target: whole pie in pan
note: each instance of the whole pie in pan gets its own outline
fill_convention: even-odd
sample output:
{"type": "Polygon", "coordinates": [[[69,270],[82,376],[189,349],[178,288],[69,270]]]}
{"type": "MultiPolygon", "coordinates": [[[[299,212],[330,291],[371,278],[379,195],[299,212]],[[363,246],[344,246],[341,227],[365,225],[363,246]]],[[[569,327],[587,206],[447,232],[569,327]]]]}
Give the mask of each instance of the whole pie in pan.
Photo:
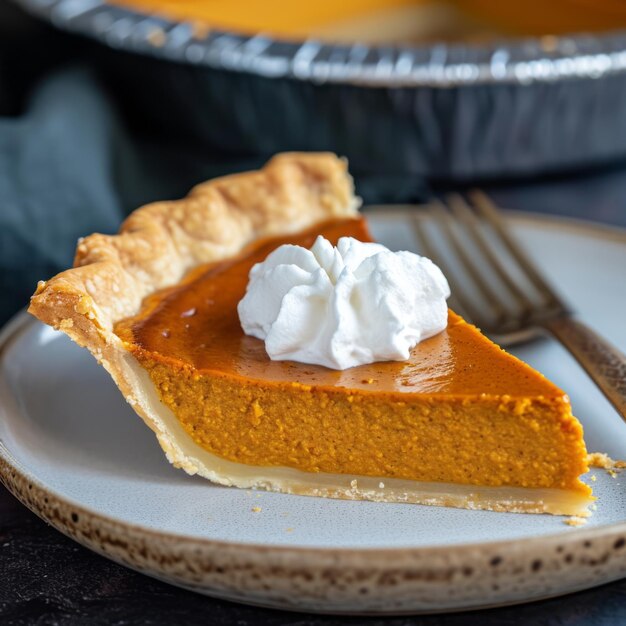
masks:
{"type": "Polygon", "coordinates": [[[276,155],[262,170],[223,177],[197,186],[183,200],[150,204],[131,213],[116,236],[94,234],[78,242],[74,267],[37,286],[29,312],[87,348],[110,374],[131,406],[153,431],[171,464],[220,484],[315,496],[452,506],[501,511],[585,515],[592,500],[590,488],[578,479],[588,469],[582,426],[572,414],[568,396],[534,369],[502,350],[451,310],[446,330],[416,345],[407,361],[379,362],[338,371],[315,365],[269,359],[262,340],[243,334],[236,309],[245,292],[250,268],[279,245],[287,242],[309,247],[320,233],[334,243],[344,235],[371,242],[365,218],[361,217],[345,162],[332,154],[289,154],[276,155]]]}

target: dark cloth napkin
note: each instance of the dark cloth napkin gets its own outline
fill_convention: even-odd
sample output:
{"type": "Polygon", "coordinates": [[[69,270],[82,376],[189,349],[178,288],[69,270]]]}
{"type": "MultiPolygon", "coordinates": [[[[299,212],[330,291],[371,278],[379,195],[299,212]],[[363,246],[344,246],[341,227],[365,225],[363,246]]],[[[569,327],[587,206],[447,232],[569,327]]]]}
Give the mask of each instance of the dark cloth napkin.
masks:
{"type": "Polygon", "coordinates": [[[54,75],[44,80],[31,98],[26,112],[19,117],[0,119],[0,278],[3,297],[0,306],[0,318],[5,318],[25,304],[38,279],[48,277],[71,262],[76,239],[90,229],[111,232],[122,217],[119,195],[114,185],[115,169],[111,158],[113,147],[117,141],[114,117],[106,101],[99,97],[94,83],[85,72],[69,71],[54,75]]]}

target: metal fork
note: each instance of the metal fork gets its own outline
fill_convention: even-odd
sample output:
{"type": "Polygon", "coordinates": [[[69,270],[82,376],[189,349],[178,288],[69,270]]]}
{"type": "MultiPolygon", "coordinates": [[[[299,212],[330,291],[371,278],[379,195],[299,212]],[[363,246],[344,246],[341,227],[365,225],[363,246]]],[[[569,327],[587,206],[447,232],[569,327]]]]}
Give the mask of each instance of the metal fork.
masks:
{"type": "Polygon", "coordinates": [[[586,325],[574,318],[570,309],[553,290],[509,231],[497,208],[485,194],[474,190],[465,198],[458,194],[448,196],[446,205],[440,200],[432,200],[425,208],[432,220],[423,220],[417,212],[413,220],[417,236],[425,255],[431,258],[439,265],[451,284],[452,291],[451,306],[500,343],[509,345],[526,341],[547,332],[561,342],[573,355],[626,421],[626,356],[586,325]]]}

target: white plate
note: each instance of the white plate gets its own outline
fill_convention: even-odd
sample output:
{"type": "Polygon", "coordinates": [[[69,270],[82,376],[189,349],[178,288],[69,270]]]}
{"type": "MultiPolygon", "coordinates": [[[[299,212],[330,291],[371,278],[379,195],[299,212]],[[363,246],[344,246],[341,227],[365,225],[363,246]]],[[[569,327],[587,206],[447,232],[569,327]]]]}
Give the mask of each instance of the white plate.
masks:
{"type": "MultiPolygon", "coordinates": [[[[600,584],[626,575],[626,489],[620,474],[615,479],[599,469],[591,472],[598,508],[583,530],[567,526],[562,517],[495,513],[399,504],[342,501],[222,488],[169,466],[151,433],[127,405],[108,376],[86,352],[49,328],[20,316],[3,331],[0,358],[0,465],[4,483],[37,513],[87,546],[157,577],[212,595],[269,606],[335,612],[397,613],[465,608],[528,600],[600,584]]],[[[626,352],[625,295],[626,233],[568,221],[517,215],[511,221],[518,237],[583,319],[626,352]]],[[[626,426],[568,353],[554,341],[546,340],[516,348],[512,351],[570,393],[575,412],[584,425],[588,449],[626,459],[626,426]]],[[[404,212],[371,213],[373,235],[391,248],[416,248],[404,212]]]]}

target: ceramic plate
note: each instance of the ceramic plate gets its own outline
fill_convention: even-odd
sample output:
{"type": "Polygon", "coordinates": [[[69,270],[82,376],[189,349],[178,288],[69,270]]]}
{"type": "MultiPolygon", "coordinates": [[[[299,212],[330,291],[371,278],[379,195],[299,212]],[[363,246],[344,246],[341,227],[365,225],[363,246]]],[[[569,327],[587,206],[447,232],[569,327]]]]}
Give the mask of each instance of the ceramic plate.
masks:
{"type": "MultiPolygon", "coordinates": [[[[176,470],[167,463],[151,432],[126,404],[109,378],[88,353],[61,335],[21,314],[3,331],[0,351],[0,472],[7,487],[38,515],[89,548],[151,576],[213,596],[278,608],[339,613],[400,613],[451,610],[526,601],[587,588],[626,576],[626,487],[622,478],[597,469],[587,475],[598,497],[597,510],[584,528],[569,527],[562,517],[470,511],[423,506],[333,500],[224,488],[176,470]]],[[[584,319],[626,352],[624,273],[626,265],[626,233],[559,220],[516,215],[510,219],[518,238],[584,319]]],[[[583,423],[589,451],[604,451],[615,458],[626,458],[626,426],[565,350],[547,338],[512,350],[569,392],[575,412],[583,423]]],[[[372,212],[370,219],[375,237],[392,248],[415,248],[406,212],[372,212]]]]}

